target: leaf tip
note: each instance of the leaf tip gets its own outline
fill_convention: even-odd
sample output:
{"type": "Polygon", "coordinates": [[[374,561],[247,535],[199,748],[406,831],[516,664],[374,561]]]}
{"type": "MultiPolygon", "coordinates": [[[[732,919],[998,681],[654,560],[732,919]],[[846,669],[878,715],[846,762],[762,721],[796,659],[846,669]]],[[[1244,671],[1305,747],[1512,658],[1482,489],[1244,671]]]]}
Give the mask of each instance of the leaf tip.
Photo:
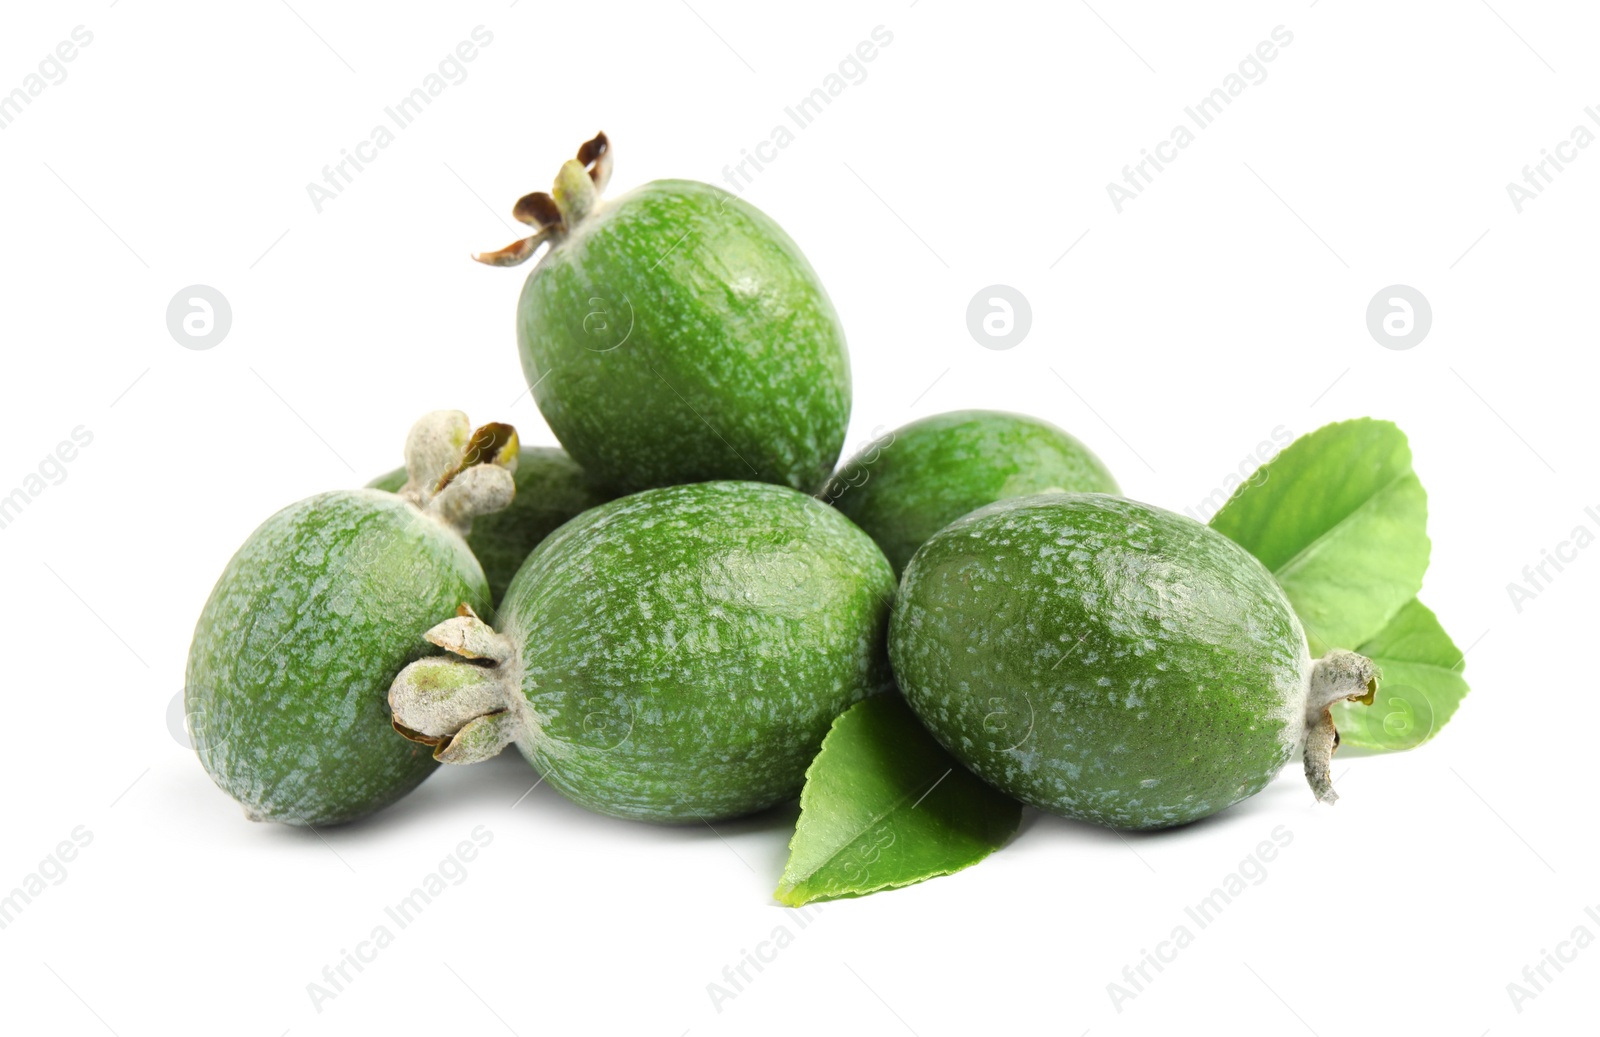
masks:
{"type": "Polygon", "coordinates": [[[774,892],[774,898],[786,907],[797,908],[810,902],[811,897],[799,891],[798,887],[784,880],[774,892]]]}

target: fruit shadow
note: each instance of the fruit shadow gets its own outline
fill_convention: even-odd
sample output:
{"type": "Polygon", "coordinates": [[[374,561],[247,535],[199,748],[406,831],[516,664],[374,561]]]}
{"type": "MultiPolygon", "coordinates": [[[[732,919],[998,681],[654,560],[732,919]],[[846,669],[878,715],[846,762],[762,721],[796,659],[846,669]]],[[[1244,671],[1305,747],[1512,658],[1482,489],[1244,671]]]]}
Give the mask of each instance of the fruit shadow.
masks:
{"type": "Polygon", "coordinates": [[[1260,792],[1207,817],[1168,828],[1144,830],[1114,829],[1083,820],[1046,813],[1030,807],[1024,809],[1022,822],[1010,845],[1026,838],[1036,827],[1042,836],[1053,834],[1074,840],[1109,846],[1120,844],[1137,852],[1166,843],[1178,843],[1231,829],[1254,831],[1250,826],[1263,818],[1282,818],[1298,807],[1305,807],[1312,798],[1302,781],[1276,780],[1260,792]]]}
{"type": "Polygon", "coordinates": [[[353,845],[374,835],[425,826],[442,819],[455,819],[471,823],[553,825],[564,831],[591,830],[599,835],[644,831],[657,843],[722,843],[732,848],[759,875],[777,877],[786,859],[789,839],[799,815],[798,801],[790,801],[751,815],[728,820],[655,823],[615,818],[593,812],[564,797],[515,751],[508,751],[472,766],[441,766],[415,790],[395,804],[371,816],[341,825],[310,830],[289,826],[269,825],[287,839],[327,843],[336,848],[347,840],[353,845]]]}

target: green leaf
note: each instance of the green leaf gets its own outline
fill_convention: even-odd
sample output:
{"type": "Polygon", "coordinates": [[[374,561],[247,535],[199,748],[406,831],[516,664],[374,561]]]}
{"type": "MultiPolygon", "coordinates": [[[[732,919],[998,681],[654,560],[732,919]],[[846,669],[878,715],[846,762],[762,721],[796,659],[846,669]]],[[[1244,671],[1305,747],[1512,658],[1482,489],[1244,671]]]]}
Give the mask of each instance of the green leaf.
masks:
{"type": "Polygon", "coordinates": [[[1414,598],[1395,615],[1383,630],[1354,650],[1378,663],[1382,671],[1375,701],[1369,706],[1341,702],[1332,709],[1341,744],[1370,749],[1395,751],[1414,748],[1431,738],[1451,717],[1470,688],[1463,676],[1464,656],[1441,626],[1433,611],[1414,598]]]}
{"type": "Polygon", "coordinates": [[[999,848],[1019,827],[1022,805],[985,785],[947,754],[926,730],[897,693],[865,699],[837,718],[809,769],[801,799],[801,813],[776,898],[792,907],[819,899],[858,895],[906,885],[967,868],[999,848]]]}
{"type": "Polygon", "coordinates": [[[1371,419],[1360,419],[1328,425],[1297,440],[1253,475],[1211,520],[1211,526],[1246,548],[1274,573],[1304,625],[1314,657],[1332,648],[1352,649],[1377,634],[1420,590],[1431,547],[1426,531],[1426,495],[1413,469],[1407,438],[1393,423],[1371,419]]]}

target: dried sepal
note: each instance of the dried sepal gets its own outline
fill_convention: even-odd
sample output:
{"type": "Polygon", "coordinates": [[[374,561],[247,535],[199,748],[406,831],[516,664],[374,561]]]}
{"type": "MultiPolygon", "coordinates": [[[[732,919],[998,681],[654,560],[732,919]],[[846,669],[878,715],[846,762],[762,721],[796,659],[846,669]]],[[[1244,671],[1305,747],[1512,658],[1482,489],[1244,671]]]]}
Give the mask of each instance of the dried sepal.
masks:
{"type": "Polygon", "coordinates": [[[466,414],[458,410],[438,410],[424,415],[409,430],[405,447],[407,481],[399,494],[419,506],[424,506],[436,491],[441,480],[458,465],[472,436],[472,427],[466,414]]]}
{"type": "Polygon", "coordinates": [[[446,763],[473,763],[491,757],[518,738],[524,726],[521,689],[511,664],[516,652],[511,641],[484,622],[464,603],[455,616],[428,630],[425,639],[453,654],[422,658],[404,668],[392,683],[388,697],[394,730],[406,739],[433,747],[435,760],[446,763]]]}
{"type": "Polygon", "coordinates": [[[536,233],[497,250],[472,254],[473,259],[486,265],[513,266],[526,262],[547,242],[554,244],[584,221],[597,206],[611,176],[612,164],[612,149],[606,134],[599,132],[579,148],[575,159],[567,160],[560,169],[551,192],[532,192],[521,197],[513,207],[512,214],[517,221],[540,229],[536,233]]]}
{"type": "Polygon", "coordinates": [[[473,254],[473,259],[486,265],[507,267],[519,265],[531,258],[542,244],[553,237],[553,228],[546,227],[532,236],[516,241],[501,249],[493,251],[473,254]]]}
{"type": "Polygon", "coordinates": [[[491,422],[476,429],[458,451],[455,461],[439,478],[433,490],[435,494],[443,491],[461,472],[478,465],[491,465],[515,471],[520,449],[518,435],[514,427],[506,423],[491,422]]]}
{"type": "Polygon", "coordinates": [[[1370,705],[1374,701],[1380,675],[1378,667],[1370,660],[1353,652],[1335,649],[1313,664],[1306,705],[1305,724],[1304,770],[1307,779],[1318,801],[1331,804],[1339,798],[1332,787],[1331,762],[1339,741],[1330,707],[1341,701],[1358,702],[1370,705]]]}
{"type": "Polygon", "coordinates": [[[408,435],[406,447],[407,481],[398,494],[434,518],[467,535],[474,517],[506,508],[515,496],[513,476],[520,450],[516,429],[505,423],[489,423],[473,431],[465,413],[444,409],[427,414],[414,424],[408,435]]]}
{"type": "Polygon", "coordinates": [[[602,131],[581,146],[577,154],[577,159],[586,169],[598,193],[603,193],[610,179],[612,163],[612,150],[607,135],[602,131]]]}
{"type": "Polygon", "coordinates": [[[470,607],[464,604],[458,609],[458,615],[431,628],[424,636],[429,642],[454,654],[470,660],[487,659],[497,662],[507,661],[514,652],[509,640],[482,621],[470,607]]]}
{"type": "Polygon", "coordinates": [[[522,223],[542,228],[547,227],[559,226],[562,218],[560,210],[551,195],[542,191],[528,194],[519,199],[513,209],[513,217],[522,223]]]}
{"type": "Polygon", "coordinates": [[[451,764],[469,764],[492,758],[515,740],[519,730],[519,718],[510,710],[478,717],[469,722],[446,743],[435,749],[434,758],[439,762],[451,764]]]}

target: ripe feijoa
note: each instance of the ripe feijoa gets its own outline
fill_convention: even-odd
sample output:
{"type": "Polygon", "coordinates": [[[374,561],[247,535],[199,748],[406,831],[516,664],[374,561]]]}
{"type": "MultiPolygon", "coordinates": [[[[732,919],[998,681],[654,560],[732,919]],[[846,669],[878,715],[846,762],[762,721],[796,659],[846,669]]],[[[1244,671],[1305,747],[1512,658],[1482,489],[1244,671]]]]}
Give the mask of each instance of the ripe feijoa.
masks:
{"type": "Polygon", "coordinates": [[[619,492],[714,479],[763,480],[811,492],[826,479],[843,443],[851,396],[845,337],[829,297],[797,245],[764,212],[720,188],[693,181],[657,180],[613,200],[601,201],[611,162],[610,146],[602,133],[562,167],[551,194],[528,194],[514,208],[516,218],[540,228],[534,236],[478,259],[500,266],[521,263],[546,242],[550,246],[525,281],[518,308],[517,329],[523,368],[539,408],[565,449],[594,477],[619,492]]]}
{"type": "Polygon", "coordinates": [[[591,809],[614,816],[669,822],[694,822],[743,815],[794,797],[832,720],[856,701],[892,687],[884,642],[894,583],[888,564],[872,541],[835,510],[799,492],[760,482],[706,482],[641,492],[588,511],[552,534],[531,554],[500,605],[498,633],[466,609],[427,635],[464,659],[426,658],[407,667],[389,692],[397,729],[430,746],[445,762],[471,762],[495,754],[512,741],[557,790],[591,809]]]}
{"type": "MultiPolygon", "coordinates": [[[[522,447],[514,471],[515,495],[510,505],[503,510],[475,518],[465,539],[483,568],[494,600],[499,601],[518,569],[534,547],[559,526],[584,511],[612,499],[562,450],[549,447],[522,447]]],[[[398,493],[408,478],[403,466],[372,481],[369,486],[398,493]]]]}
{"type": "Polygon", "coordinates": [[[488,583],[462,536],[473,516],[506,505],[513,491],[512,475],[500,465],[515,462],[516,436],[509,426],[487,425],[469,440],[470,427],[460,412],[437,412],[417,423],[406,445],[410,479],[399,495],[370,488],[323,493],[289,506],[261,525],[231,559],[202,611],[189,654],[184,693],[193,742],[208,773],[253,818],[307,826],[350,821],[386,806],[417,786],[435,767],[429,753],[395,736],[386,705],[387,686],[404,666],[430,650],[421,635],[440,613],[464,601],[488,608],[488,583]]]}
{"type": "Polygon", "coordinates": [[[1270,573],[1245,550],[1197,521],[1148,505],[1101,494],[1042,494],[999,502],[963,517],[928,540],[906,568],[890,633],[890,659],[911,708],[951,753],[995,787],[1043,810],[1124,829],[1161,828],[1202,818],[1261,790],[1289,760],[1304,753],[1307,775],[1320,799],[1334,798],[1327,773],[1335,736],[1327,709],[1333,702],[1370,696],[1376,677],[1372,663],[1349,652],[1335,652],[1313,665],[1300,623],[1270,573]]]}
{"type": "Polygon", "coordinates": [[[1047,491],[1119,493],[1118,485],[1104,464],[1084,444],[1050,423],[1029,416],[997,411],[963,410],[923,418],[881,436],[840,467],[821,494],[874,538],[899,574],[921,543],[958,517],[994,501],[1047,491]]]}

